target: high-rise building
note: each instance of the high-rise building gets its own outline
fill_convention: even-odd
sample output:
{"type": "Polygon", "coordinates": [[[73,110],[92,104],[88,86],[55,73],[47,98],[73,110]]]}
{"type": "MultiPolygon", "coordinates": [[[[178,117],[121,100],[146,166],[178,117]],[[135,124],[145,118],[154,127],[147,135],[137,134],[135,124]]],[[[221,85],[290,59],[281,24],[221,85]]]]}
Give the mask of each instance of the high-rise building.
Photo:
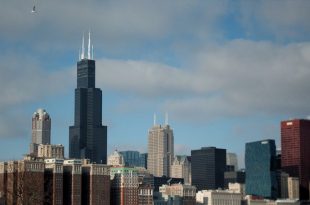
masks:
{"type": "Polygon", "coordinates": [[[299,177],[300,188],[299,186],[300,199],[309,199],[309,192],[310,170],[310,135],[310,120],[294,119],[295,120],[281,121],[281,151],[282,149],[281,162],[282,170],[289,174],[291,178],[292,177],[299,177]]]}
{"type": "Polygon", "coordinates": [[[88,58],[84,54],[84,38],[83,36],[82,54],[80,59],[77,64],[77,87],[75,90],[75,112],[74,125],[69,127],[69,158],[76,158],[88,159],[92,162],[105,164],[107,159],[107,126],[102,126],[102,93],[101,89],[95,87],[95,62],[90,55],[90,38],[89,36],[88,49],[88,58]]]}
{"type": "Polygon", "coordinates": [[[82,205],[109,205],[110,203],[110,170],[109,166],[102,164],[83,164],[82,167],[82,205]]]}
{"type": "Polygon", "coordinates": [[[112,167],[110,172],[111,180],[111,205],[138,205],[138,191],[139,185],[138,180],[138,176],[137,172],[135,168],[123,167],[112,167]]]}
{"type": "Polygon", "coordinates": [[[236,154],[234,153],[227,153],[226,156],[226,165],[229,166],[233,166],[233,170],[226,170],[229,171],[238,171],[238,159],[236,154]]]}
{"type": "Polygon", "coordinates": [[[203,147],[198,150],[191,150],[191,161],[192,181],[192,185],[196,186],[198,190],[213,189],[224,188],[224,173],[226,169],[226,149],[221,149],[214,147],[203,147]]]}
{"type": "Polygon", "coordinates": [[[263,140],[254,142],[246,143],[245,157],[246,179],[246,195],[253,195],[260,196],[266,198],[277,198],[277,190],[278,186],[277,183],[275,165],[276,149],[275,140],[263,140]]]}
{"type": "Polygon", "coordinates": [[[171,166],[171,177],[179,178],[183,178],[185,184],[191,184],[191,164],[189,161],[187,156],[175,156],[171,166]]]}
{"type": "Polygon", "coordinates": [[[155,176],[170,176],[170,168],[174,154],[174,140],[173,131],[167,123],[164,125],[156,125],[154,122],[154,126],[149,130],[148,135],[148,161],[147,165],[149,172],[155,176]]]}
{"type": "Polygon", "coordinates": [[[35,112],[34,113],[32,117],[32,142],[30,145],[30,154],[34,156],[37,156],[38,149],[38,145],[41,144],[50,144],[51,138],[51,119],[49,115],[45,110],[40,108],[35,112]]]}

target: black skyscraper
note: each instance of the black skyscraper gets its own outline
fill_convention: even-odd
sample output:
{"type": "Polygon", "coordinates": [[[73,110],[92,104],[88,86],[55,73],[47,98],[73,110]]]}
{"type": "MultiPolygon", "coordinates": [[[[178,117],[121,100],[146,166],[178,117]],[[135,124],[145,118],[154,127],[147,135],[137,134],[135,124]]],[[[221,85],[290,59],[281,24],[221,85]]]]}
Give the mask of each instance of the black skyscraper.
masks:
{"type": "Polygon", "coordinates": [[[224,188],[224,173],[226,169],[226,149],[221,149],[213,147],[204,147],[199,150],[191,150],[191,158],[192,180],[192,185],[196,186],[198,190],[213,189],[224,188]]]}
{"type": "Polygon", "coordinates": [[[95,88],[95,61],[90,59],[90,41],[89,39],[88,52],[88,59],[84,58],[84,50],[80,60],[77,64],[77,87],[75,90],[75,111],[74,126],[70,126],[69,131],[69,158],[75,158],[89,159],[93,162],[105,164],[107,159],[107,126],[102,126],[102,92],[100,88],[95,88]]]}

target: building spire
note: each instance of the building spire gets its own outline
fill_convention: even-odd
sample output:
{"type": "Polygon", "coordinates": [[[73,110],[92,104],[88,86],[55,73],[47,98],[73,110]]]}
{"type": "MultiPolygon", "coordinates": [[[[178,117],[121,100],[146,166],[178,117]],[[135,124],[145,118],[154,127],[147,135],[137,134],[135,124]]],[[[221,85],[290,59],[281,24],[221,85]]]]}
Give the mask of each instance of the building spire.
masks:
{"type": "Polygon", "coordinates": [[[156,113],[154,113],[153,120],[153,124],[155,127],[156,123],[156,113]]]}
{"type": "Polygon", "coordinates": [[[78,57],[80,61],[81,59],[81,48],[79,48],[79,54],[78,57]]]}
{"type": "Polygon", "coordinates": [[[168,113],[166,111],[165,116],[165,125],[168,125],[168,113]]]}
{"type": "Polygon", "coordinates": [[[90,32],[89,30],[88,43],[88,57],[86,58],[91,59],[91,43],[90,34],[91,36],[90,32]]]}
{"type": "Polygon", "coordinates": [[[92,57],[91,57],[93,61],[94,59],[94,46],[92,44],[92,57]]]}
{"type": "Polygon", "coordinates": [[[82,49],[81,60],[85,59],[84,58],[84,54],[85,50],[84,45],[84,34],[83,32],[82,45],[82,49]]]}

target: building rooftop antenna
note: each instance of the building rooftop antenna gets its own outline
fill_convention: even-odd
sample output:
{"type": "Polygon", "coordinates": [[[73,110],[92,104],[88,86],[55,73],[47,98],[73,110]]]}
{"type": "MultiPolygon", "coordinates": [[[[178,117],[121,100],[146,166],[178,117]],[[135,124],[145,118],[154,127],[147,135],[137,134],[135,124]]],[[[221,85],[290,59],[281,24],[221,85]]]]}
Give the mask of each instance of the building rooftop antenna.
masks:
{"type": "Polygon", "coordinates": [[[155,127],[156,123],[156,113],[154,113],[153,120],[153,124],[155,127]]]}
{"type": "Polygon", "coordinates": [[[82,45],[82,49],[81,60],[85,59],[84,58],[85,47],[84,46],[84,34],[83,32],[82,45]]]}
{"type": "Polygon", "coordinates": [[[88,41],[88,59],[91,59],[91,38],[90,36],[91,34],[89,30],[88,41]]]}
{"type": "Polygon", "coordinates": [[[165,116],[165,125],[168,125],[168,113],[166,111],[165,116]]]}

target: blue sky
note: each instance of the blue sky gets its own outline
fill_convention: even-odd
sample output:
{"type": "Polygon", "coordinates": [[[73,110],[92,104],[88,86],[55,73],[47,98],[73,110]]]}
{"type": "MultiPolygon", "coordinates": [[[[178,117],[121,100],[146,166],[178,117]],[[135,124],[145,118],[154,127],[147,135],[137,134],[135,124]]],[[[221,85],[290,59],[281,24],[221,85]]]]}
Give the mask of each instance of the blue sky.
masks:
{"type": "Polygon", "coordinates": [[[23,153],[27,153],[31,137],[31,115],[38,108],[44,108],[50,113],[52,120],[52,143],[64,144],[68,152],[68,128],[73,122],[74,89],[76,85],[76,64],[83,34],[91,30],[95,53],[97,78],[96,83],[103,91],[103,121],[108,127],[108,153],[115,149],[147,151],[147,133],[153,122],[153,114],[157,113],[158,123],[163,123],[165,112],[169,112],[169,122],[174,130],[175,142],[175,150],[177,154],[190,154],[190,149],[197,149],[203,146],[216,146],[238,154],[242,167],[245,143],[252,141],[269,138],[275,139],[279,148],[280,132],[280,121],[292,118],[308,118],[310,101],[310,23],[310,2],[306,0],[260,1],[231,1],[227,0],[187,1],[146,1],[142,0],[124,1],[84,1],[80,0],[58,1],[37,0],[37,14],[30,14],[34,2],[30,0],[23,1],[11,0],[1,2],[0,15],[0,87],[0,160],[19,159],[23,153]]]}

